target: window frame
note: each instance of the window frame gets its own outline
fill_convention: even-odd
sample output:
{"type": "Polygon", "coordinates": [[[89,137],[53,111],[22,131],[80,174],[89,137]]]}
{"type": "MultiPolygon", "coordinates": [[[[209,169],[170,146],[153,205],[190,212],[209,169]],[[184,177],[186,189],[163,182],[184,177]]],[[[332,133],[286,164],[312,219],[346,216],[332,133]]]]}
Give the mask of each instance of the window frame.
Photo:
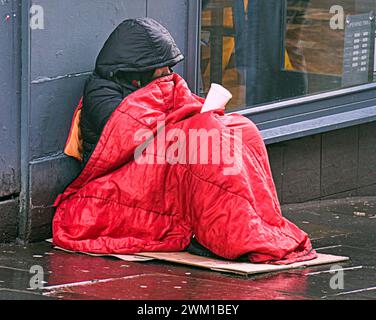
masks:
{"type": "MultiPolygon", "coordinates": [[[[265,139],[265,143],[270,144],[288,140],[370,122],[376,121],[376,82],[304,96],[253,106],[248,106],[236,111],[230,112],[228,114],[241,114],[251,119],[259,128],[265,139]]],[[[200,66],[200,43],[202,0],[191,0],[188,2],[187,53],[185,75],[188,84],[193,92],[198,94],[198,81],[200,66]]]]}

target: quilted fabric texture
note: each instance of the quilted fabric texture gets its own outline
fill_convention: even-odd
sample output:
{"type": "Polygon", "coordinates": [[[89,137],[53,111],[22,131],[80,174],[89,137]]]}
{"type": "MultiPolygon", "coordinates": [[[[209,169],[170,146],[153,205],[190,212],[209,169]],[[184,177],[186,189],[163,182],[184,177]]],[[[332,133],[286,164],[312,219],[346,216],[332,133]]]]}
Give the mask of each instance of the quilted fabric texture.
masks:
{"type": "Polygon", "coordinates": [[[53,241],[55,245],[71,250],[95,253],[108,253],[129,254],[148,251],[181,251],[186,249],[194,234],[198,242],[222,258],[233,259],[246,255],[251,262],[284,264],[316,258],[308,235],[282,216],[269,164],[266,148],[257,127],[247,118],[236,114],[226,115],[221,112],[200,113],[204,100],[191,93],[185,81],[176,73],[155,80],[145,87],[127,96],[114,112],[103,130],[101,137],[88,163],[79,176],[55,201],[56,212],[53,222],[53,241]],[[163,137],[173,131],[188,138],[191,130],[215,130],[222,132],[239,131],[241,136],[234,135],[227,154],[208,148],[207,163],[188,161],[205,154],[205,143],[201,141],[193,148],[188,140],[178,152],[176,164],[166,160],[169,147],[174,147],[175,139],[163,137]],[[139,139],[139,133],[151,133],[148,148],[140,153],[145,139],[139,139]],[[157,144],[165,140],[166,148],[161,151],[157,144]],[[232,157],[238,150],[240,145],[240,158],[232,157]],[[226,174],[226,169],[235,170],[233,174],[226,174]],[[162,121],[165,125],[162,131],[160,126],[162,121]]]}

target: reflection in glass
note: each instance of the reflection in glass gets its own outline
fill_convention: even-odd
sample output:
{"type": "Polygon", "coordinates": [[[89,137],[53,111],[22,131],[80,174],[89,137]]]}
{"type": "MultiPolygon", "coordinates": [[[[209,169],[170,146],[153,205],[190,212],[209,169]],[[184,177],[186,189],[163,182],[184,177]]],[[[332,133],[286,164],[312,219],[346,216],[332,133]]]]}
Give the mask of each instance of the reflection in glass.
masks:
{"type": "Polygon", "coordinates": [[[227,109],[232,110],[296,97],[373,82],[375,35],[375,22],[373,17],[376,7],[376,0],[210,0],[203,0],[201,46],[201,94],[205,95],[213,82],[222,84],[231,91],[234,97],[227,109]]]}

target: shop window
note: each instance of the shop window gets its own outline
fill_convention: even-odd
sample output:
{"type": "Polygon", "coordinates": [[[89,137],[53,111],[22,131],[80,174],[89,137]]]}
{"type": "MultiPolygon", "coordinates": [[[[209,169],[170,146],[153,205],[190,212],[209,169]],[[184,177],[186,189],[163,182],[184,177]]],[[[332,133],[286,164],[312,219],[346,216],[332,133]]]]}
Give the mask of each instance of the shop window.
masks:
{"type": "Polygon", "coordinates": [[[199,85],[201,94],[205,95],[213,82],[222,84],[232,92],[233,98],[228,107],[230,111],[283,100],[366,84],[374,81],[375,61],[375,23],[374,14],[376,6],[375,0],[211,0],[203,0],[201,15],[201,56],[199,85]]]}

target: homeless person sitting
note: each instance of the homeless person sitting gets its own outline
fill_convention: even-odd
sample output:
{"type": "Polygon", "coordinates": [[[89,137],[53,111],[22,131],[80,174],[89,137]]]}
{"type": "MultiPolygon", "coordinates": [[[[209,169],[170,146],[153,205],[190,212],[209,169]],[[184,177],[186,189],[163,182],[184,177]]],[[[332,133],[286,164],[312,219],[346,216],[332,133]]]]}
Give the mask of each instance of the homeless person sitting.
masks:
{"type": "Polygon", "coordinates": [[[272,177],[265,145],[257,128],[249,119],[237,114],[225,115],[223,109],[201,113],[204,100],[191,92],[183,78],[172,71],[172,67],[184,59],[168,31],[155,20],[149,18],[127,19],[117,27],[106,42],[97,59],[94,72],[85,85],[84,94],[76,111],[72,127],[79,125],[79,133],[83,141],[82,159],[84,166],[82,172],[55,201],[56,211],[53,222],[53,244],[74,251],[108,254],[127,254],[156,251],[183,251],[189,247],[194,251],[202,248],[213,255],[232,260],[240,259],[256,263],[286,264],[317,258],[307,234],[283,217],[272,177]],[[203,138],[194,144],[183,139],[203,130],[221,133],[221,145],[227,145],[229,152],[208,147],[203,138]],[[237,169],[233,174],[225,173],[230,166],[237,169]],[[170,158],[179,161],[165,161],[168,153],[170,158]],[[196,161],[199,154],[205,161],[196,161]],[[231,136],[234,130],[242,134],[231,136]],[[161,151],[160,143],[166,147],[161,151]],[[233,140],[225,140],[230,136],[233,140]]]}

